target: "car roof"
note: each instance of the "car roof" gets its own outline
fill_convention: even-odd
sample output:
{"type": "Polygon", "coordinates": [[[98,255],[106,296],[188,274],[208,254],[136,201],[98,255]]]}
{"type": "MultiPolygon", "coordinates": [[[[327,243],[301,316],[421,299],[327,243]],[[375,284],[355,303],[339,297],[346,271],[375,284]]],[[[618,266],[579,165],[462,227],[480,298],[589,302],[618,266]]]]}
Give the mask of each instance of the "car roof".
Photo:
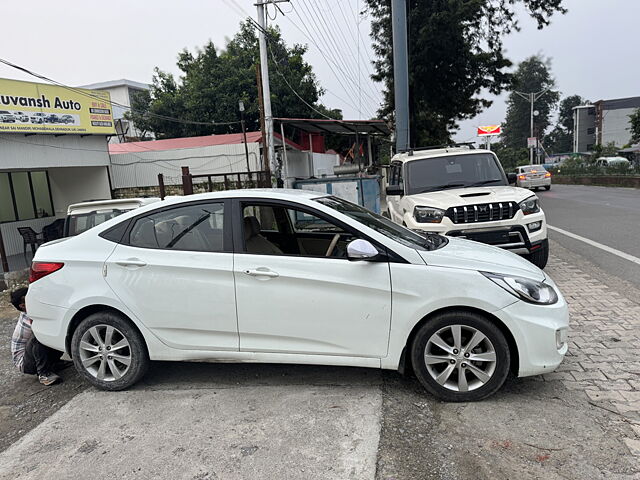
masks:
{"type": "Polygon", "coordinates": [[[297,189],[256,188],[254,189],[240,189],[203,193],[186,196],[178,196],[166,199],[167,203],[180,203],[188,201],[192,201],[223,198],[234,198],[238,197],[259,198],[267,197],[272,199],[291,200],[313,199],[328,195],[325,193],[316,191],[297,189]]]}
{"type": "Polygon", "coordinates": [[[480,153],[486,154],[487,153],[493,154],[492,151],[484,149],[473,149],[466,147],[447,147],[445,148],[439,148],[424,150],[418,150],[400,153],[393,156],[391,160],[393,162],[400,162],[404,163],[413,161],[434,158],[438,158],[449,155],[472,155],[480,153]]]}
{"type": "Polygon", "coordinates": [[[160,198],[151,197],[149,198],[134,198],[105,200],[96,200],[77,203],[69,205],[67,211],[67,215],[89,213],[97,210],[111,208],[137,208],[160,201],[160,198]]]}

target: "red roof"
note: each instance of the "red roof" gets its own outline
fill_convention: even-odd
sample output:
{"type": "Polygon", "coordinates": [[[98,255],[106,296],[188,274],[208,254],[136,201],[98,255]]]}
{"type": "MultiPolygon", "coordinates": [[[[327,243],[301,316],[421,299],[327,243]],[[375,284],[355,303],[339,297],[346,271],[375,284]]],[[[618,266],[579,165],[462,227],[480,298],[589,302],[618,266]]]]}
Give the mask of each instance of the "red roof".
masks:
{"type": "MultiPolygon", "coordinates": [[[[182,149],[195,148],[209,146],[243,144],[243,136],[240,132],[235,134],[213,135],[170,139],[140,142],[118,143],[109,144],[109,154],[141,153],[147,151],[158,151],[182,149]]],[[[262,143],[262,138],[261,132],[246,132],[247,143],[262,143]]],[[[301,146],[287,138],[287,144],[299,150],[304,150],[301,146]]],[[[282,137],[279,133],[273,133],[278,140],[282,137]]]]}
{"type": "MultiPolygon", "coordinates": [[[[182,149],[221,145],[239,144],[243,143],[243,135],[239,133],[235,134],[213,135],[170,139],[140,142],[118,143],[109,144],[109,154],[134,153],[139,153],[147,151],[156,151],[182,149]]],[[[261,132],[246,132],[247,143],[254,143],[261,142],[261,132]]]]}

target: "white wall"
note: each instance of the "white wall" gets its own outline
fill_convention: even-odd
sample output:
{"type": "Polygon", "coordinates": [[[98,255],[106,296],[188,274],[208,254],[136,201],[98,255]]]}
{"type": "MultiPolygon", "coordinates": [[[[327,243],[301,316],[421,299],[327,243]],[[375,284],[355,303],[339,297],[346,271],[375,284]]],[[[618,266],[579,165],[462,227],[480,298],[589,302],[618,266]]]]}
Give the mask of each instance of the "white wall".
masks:
{"type": "Polygon", "coordinates": [[[327,176],[334,176],[333,167],[339,165],[339,157],[337,154],[313,153],[313,162],[314,176],[318,177],[327,176]]]}
{"type": "Polygon", "coordinates": [[[68,166],[109,166],[109,159],[106,135],[91,135],[85,136],[75,135],[63,135],[59,136],[40,134],[29,136],[21,134],[0,134],[0,170],[37,169],[68,166]]]}
{"type": "MultiPolygon", "coordinates": [[[[111,155],[111,169],[113,188],[153,186],[158,184],[157,175],[163,172],[166,184],[181,184],[181,167],[188,166],[192,174],[206,174],[236,172],[247,172],[247,165],[244,144],[234,144],[159,151],[149,151],[111,155]]],[[[258,143],[247,143],[251,171],[259,171],[260,149],[258,143]]]]}
{"type": "Polygon", "coordinates": [[[49,169],[49,179],[53,202],[56,216],[62,217],[66,215],[68,205],[86,200],[99,199],[110,199],[111,195],[108,176],[106,167],[71,167],[63,168],[49,169]]]}

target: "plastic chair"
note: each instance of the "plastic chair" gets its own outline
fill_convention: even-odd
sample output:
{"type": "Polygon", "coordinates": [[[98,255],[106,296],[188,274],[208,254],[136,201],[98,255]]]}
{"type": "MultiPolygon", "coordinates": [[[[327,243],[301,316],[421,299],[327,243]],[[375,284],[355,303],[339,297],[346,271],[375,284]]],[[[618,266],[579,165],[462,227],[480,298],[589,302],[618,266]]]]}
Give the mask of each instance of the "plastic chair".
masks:
{"type": "Polygon", "coordinates": [[[30,227],[18,227],[17,229],[23,239],[23,253],[25,261],[28,265],[27,256],[27,245],[29,245],[32,252],[32,256],[34,256],[37,249],[43,242],[43,240],[40,235],[30,227]]]}

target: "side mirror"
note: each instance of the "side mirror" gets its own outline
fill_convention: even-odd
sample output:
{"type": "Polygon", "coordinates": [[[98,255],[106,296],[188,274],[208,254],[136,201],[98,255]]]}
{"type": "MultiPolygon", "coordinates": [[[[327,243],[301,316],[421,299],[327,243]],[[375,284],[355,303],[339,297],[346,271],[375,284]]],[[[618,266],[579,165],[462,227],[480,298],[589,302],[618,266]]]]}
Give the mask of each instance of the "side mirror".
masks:
{"type": "Polygon", "coordinates": [[[513,173],[508,173],[507,175],[508,183],[511,184],[516,184],[517,178],[517,174],[513,173]]]}
{"type": "Polygon", "coordinates": [[[350,260],[363,260],[372,259],[378,256],[379,254],[378,250],[368,241],[363,239],[357,239],[350,242],[347,246],[347,258],[350,260]]]}
{"type": "Polygon", "coordinates": [[[386,189],[386,192],[387,196],[391,196],[404,195],[404,190],[402,185],[388,185],[386,189]]]}

